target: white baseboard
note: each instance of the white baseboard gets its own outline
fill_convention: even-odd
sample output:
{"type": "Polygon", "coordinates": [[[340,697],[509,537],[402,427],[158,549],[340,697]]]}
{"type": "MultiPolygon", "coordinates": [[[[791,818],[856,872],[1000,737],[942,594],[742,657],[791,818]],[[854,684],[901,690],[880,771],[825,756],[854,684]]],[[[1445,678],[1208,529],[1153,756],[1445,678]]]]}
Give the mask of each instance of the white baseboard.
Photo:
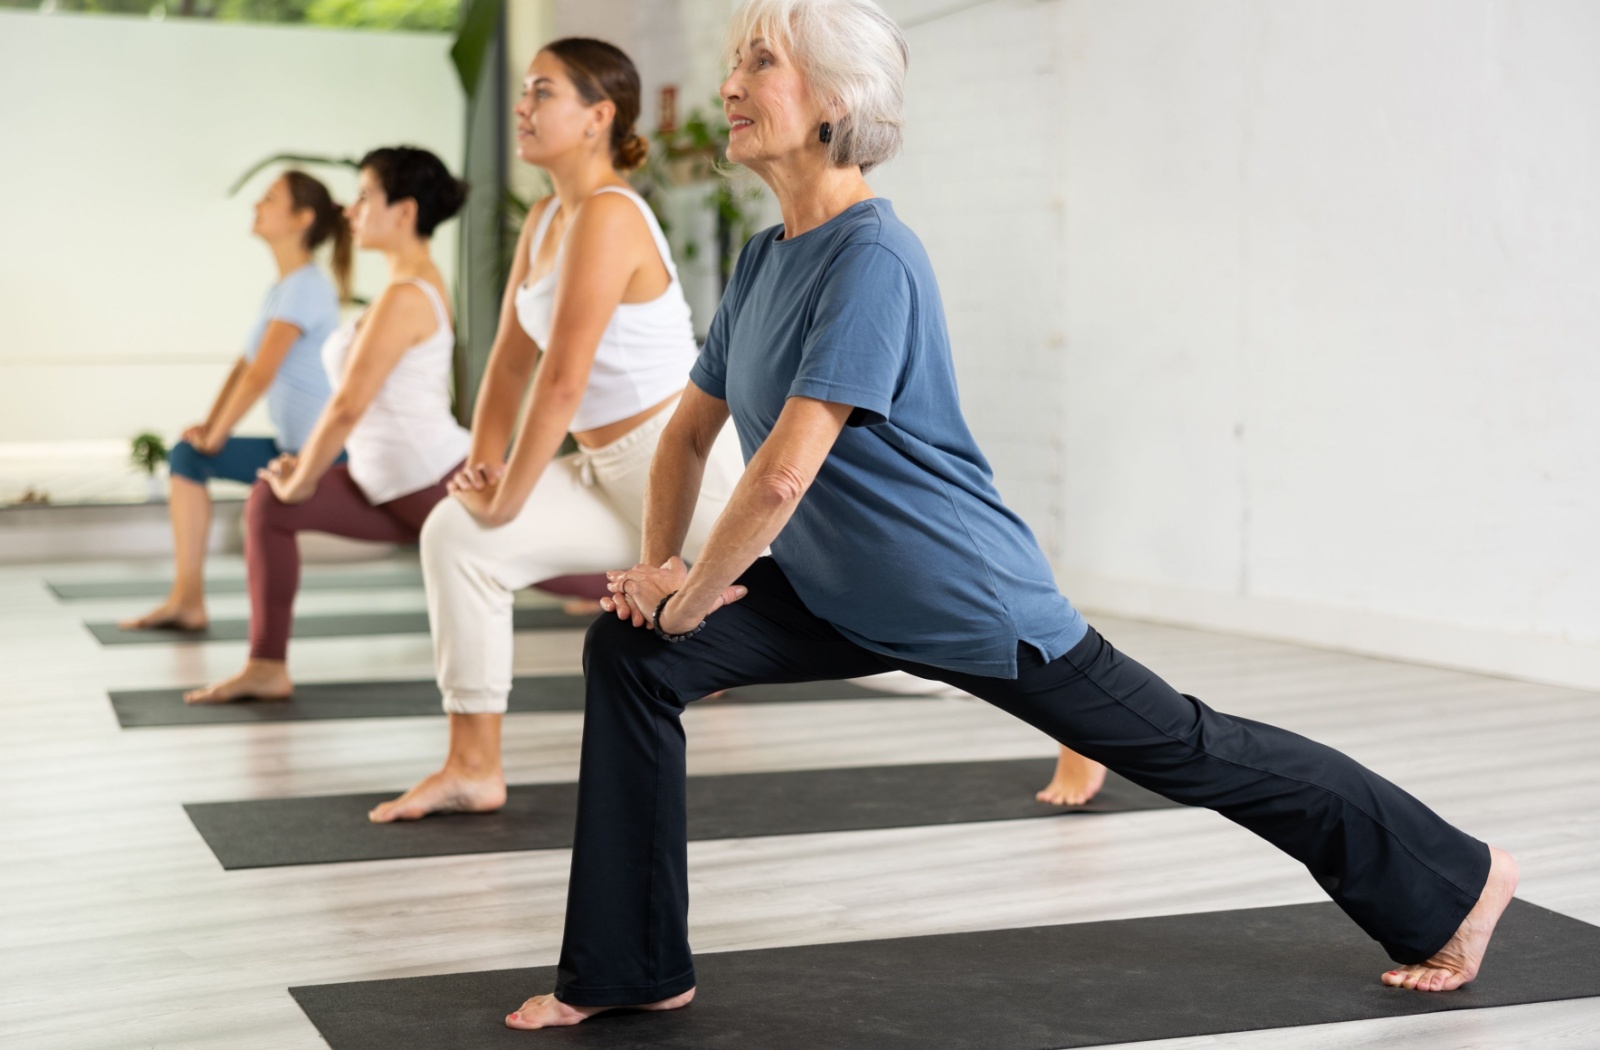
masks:
{"type": "Polygon", "coordinates": [[[1600,646],[1579,644],[1545,636],[1473,628],[1289,600],[1229,594],[1133,582],[1084,573],[1059,572],[1066,594],[1082,609],[1130,618],[1210,629],[1363,654],[1589,690],[1600,690],[1600,646]]]}

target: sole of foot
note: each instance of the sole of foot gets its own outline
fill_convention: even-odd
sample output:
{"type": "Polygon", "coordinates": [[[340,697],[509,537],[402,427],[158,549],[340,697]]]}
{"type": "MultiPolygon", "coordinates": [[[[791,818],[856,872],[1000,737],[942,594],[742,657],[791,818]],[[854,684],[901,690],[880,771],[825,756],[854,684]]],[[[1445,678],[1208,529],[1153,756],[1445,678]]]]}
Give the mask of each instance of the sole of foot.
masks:
{"type": "Polygon", "coordinates": [[[1381,980],[1388,986],[1428,992],[1452,991],[1475,979],[1497,923],[1514,896],[1518,883],[1518,870],[1515,860],[1505,851],[1491,847],[1491,868],[1486,884],[1479,899],[1452,937],[1440,951],[1423,963],[1399,967],[1383,974],[1381,980]]]}
{"type": "Polygon", "coordinates": [[[503,777],[488,779],[468,778],[441,771],[426,778],[400,797],[372,808],[368,815],[370,823],[385,823],[420,819],[431,814],[454,813],[485,813],[502,809],[506,800],[506,788],[503,777]]]}
{"type": "Polygon", "coordinates": [[[214,704],[238,701],[281,701],[289,699],[293,691],[293,683],[285,669],[247,668],[238,674],[208,686],[186,693],[183,701],[188,704],[214,704]]]}
{"type": "Polygon", "coordinates": [[[691,989],[679,995],[653,1003],[614,1007],[586,1007],[569,1005],[558,1000],[551,994],[536,996],[528,1000],[516,1011],[506,1017],[505,1024],[510,1028],[528,1030],[575,1025],[597,1014],[618,1009],[649,1011],[663,1011],[677,1009],[687,1005],[692,1001],[696,990],[691,989]]]}

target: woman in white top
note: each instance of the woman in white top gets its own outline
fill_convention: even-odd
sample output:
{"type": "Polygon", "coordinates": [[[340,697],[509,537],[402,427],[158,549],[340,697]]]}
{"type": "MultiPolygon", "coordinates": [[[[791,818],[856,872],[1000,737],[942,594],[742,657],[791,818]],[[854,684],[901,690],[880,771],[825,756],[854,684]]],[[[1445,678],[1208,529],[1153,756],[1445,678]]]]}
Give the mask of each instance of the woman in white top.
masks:
{"type": "Polygon", "coordinates": [[[264,468],[246,506],[246,557],[251,609],[250,655],[239,674],[185,696],[189,702],[222,702],[249,697],[267,699],[288,697],[293,687],[287,668],[287,650],[300,569],[296,534],[306,529],[379,542],[414,543],[429,513],[446,496],[446,479],[462,465],[470,443],[469,433],[452,418],[450,397],[454,335],[443,278],[430,256],[430,238],[436,227],[459,211],[467,190],[432,153],[408,146],[374,150],[361,160],[358,198],[348,211],[357,247],[383,252],[390,266],[391,281],[365,314],[333,333],[322,347],[323,362],[334,391],[298,456],[282,455],[264,468]],[[349,462],[335,466],[344,449],[349,462]]]}
{"type": "MultiPolygon", "coordinates": [[[[534,56],[517,109],[519,156],[549,172],[556,192],[531,208],[506,291],[500,326],[476,407],[468,465],[449,483],[453,497],[437,506],[423,530],[421,546],[440,687],[451,730],[446,764],[399,798],[371,811],[374,822],[416,818],[443,810],[486,811],[502,807],[506,798],[499,734],[512,680],[512,604],[514,591],[550,577],[598,571],[638,556],[645,480],[657,441],[697,356],[689,313],[665,239],[651,212],[618,172],[640,164],[647,146],[634,131],[641,96],[637,72],[625,53],[601,41],[574,38],[555,41],[534,56]],[[556,455],[569,430],[580,448],[574,455],[556,455]],[[519,428],[516,415],[531,381],[531,397],[519,428]]],[[[685,552],[697,552],[743,470],[732,432],[709,453],[685,552]]]]}

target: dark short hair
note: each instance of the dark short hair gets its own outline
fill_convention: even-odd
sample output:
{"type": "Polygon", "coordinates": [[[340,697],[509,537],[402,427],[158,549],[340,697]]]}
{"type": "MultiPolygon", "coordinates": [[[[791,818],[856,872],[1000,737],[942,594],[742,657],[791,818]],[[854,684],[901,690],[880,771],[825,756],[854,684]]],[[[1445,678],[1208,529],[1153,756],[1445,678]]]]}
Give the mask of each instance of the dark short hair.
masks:
{"type": "Polygon", "coordinates": [[[416,232],[419,237],[430,237],[437,226],[457,214],[464,203],[468,188],[465,182],[454,177],[438,157],[425,149],[408,146],[375,148],[362,158],[359,167],[374,172],[390,204],[409,199],[417,204],[416,232]]]}

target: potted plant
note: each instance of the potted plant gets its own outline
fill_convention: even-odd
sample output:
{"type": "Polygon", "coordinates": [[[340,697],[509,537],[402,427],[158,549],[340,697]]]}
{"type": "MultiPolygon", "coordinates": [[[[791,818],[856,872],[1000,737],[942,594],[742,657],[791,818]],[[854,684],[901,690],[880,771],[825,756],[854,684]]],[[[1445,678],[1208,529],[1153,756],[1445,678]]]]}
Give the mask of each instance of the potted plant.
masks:
{"type": "Polygon", "coordinates": [[[154,432],[143,432],[132,439],[130,459],[133,465],[141,470],[147,476],[148,496],[149,501],[160,501],[163,497],[163,487],[158,473],[159,469],[168,460],[168,451],[162,438],[154,432]]]}

